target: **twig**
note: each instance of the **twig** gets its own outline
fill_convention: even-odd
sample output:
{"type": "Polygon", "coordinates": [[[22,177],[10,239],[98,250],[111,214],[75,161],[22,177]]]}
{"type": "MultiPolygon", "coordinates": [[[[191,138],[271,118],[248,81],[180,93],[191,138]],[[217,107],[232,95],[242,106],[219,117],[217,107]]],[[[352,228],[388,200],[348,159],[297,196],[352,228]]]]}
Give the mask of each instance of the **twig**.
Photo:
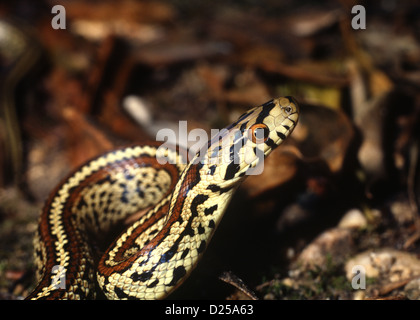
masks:
{"type": "Polygon", "coordinates": [[[246,295],[253,300],[258,300],[258,298],[253,291],[249,289],[243,281],[230,271],[227,271],[222,273],[219,277],[219,279],[233,286],[242,292],[246,295]]]}

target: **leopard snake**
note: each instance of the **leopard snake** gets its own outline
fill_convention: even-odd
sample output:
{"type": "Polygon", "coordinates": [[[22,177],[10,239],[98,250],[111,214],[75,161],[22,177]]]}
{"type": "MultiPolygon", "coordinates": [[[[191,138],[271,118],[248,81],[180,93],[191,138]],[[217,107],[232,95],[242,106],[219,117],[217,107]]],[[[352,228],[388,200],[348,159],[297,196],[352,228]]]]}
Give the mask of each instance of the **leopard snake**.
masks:
{"type": "Polygon", "coordinates": [[[173,148],[161,148],[154,144],[129,147],[112,151],[93,159],[75,171],[51,194],[42,212],[35,244],[35,250],[40,282],[27,299],[95,299],[95,281],[108,299],[161,299],[166,297],[182,283],[195,267],[207,246],[227,207],[234,192],[250,171],[261,165],[264,158],[292,132],[298,121],[298,105],[292,97],[280,97],[250,110],[208,142],[206,152],[198,153],[187,165],[186,156],[173,148]],[[89,242],[90,234],[103,235],[128,216],[145,208],[150,208],[116,239],[97,262],[89,242]],[[61,280],[63,285],[58,289],[61,280]]]}
{"type": "MultiPolygon", "coordinates": [[[[39,282],[27,299],[95,299],[99,287],[108,299],[161,299],[166,297],[184,282],[197,264],[215,231],[235,191],[243,180],[254,169],[261,167],[264,158],[290,135],[297,123],[299,115],[298,105],[292,97],[280,97],[250,110],[210,140],[188,163],[188,154],[177,148],[164,148],[155,143],[117,149],[96,157],[74,171],[51,193],[43,208],[34,242],[35,260],[39,282]],[[134,215],[138,218],[116,238],[104,253],[99,254],[95,243],[123,225],[127,218],[134,215]],[[137,215],[140,210],[143,214],[137,215]]],[[[12,38],[29,43],[15,30],[5,42],[10,43],[12,38]]],[[[1,21],[0,31],[11,32],[6,22],[1,21]]],[[[24,68],[20,67],[19,78],[24,76],[24,68]]],[[[13,103],[8,103],[10,110],[13,103]]],[[[28,66],[30,62],[22,62],[28,66]]]]}

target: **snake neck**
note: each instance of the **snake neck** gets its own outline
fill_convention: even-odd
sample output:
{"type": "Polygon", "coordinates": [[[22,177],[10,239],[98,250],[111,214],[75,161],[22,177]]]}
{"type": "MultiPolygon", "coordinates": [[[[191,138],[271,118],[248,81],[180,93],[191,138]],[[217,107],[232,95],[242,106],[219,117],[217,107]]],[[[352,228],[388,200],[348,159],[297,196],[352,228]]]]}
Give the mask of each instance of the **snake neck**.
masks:
{"type": "Polygon", "coordinates": [[[210,165],[204,161],[194,161],[194,158],[183,172],[176,186],[173,194],[178,195],[172,197],[166,222],[178,225],[185,225],[186,231],[193,235],[212,234],[219,224],[236,188],[240,185],[244,177],[236,177],[225,180],[223,170],[223,166],[216,166],[210,165]],[[191,223],[186,224],[186,220],[191,223]]]}

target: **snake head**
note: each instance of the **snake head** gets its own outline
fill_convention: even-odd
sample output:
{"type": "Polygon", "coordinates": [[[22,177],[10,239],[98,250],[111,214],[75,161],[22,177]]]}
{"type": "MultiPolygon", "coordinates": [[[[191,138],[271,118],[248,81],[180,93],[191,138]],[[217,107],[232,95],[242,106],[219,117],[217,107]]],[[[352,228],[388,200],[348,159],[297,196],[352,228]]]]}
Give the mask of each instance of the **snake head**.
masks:
{"type": "Polygon", "coordinates": [[[234,182],[246,175],[254,175],[262,173],[263,167],[263,160],[267,156],[290,135],[298,122],[299,108],[297,102],[291,97],[281,97],[267,102],[260,106],[251,109],[239,117],[237,121],[222,130],[214,137],[209,141],[207,153],[204,163],[208,166],[208,174],[222,179],[225,183],[234,182]]]}

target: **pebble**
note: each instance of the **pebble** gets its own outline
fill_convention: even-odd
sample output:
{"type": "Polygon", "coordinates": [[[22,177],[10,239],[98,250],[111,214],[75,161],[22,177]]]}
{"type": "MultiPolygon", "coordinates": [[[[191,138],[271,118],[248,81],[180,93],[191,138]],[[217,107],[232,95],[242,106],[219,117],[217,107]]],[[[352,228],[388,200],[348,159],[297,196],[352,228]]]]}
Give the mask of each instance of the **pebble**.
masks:
{"type": "Polygon", "coordinates": [[[415,220],[416,214],[413,210],[408,201],[396,201],[391,204],[390,209],[391,212],[396,221],[401,225],[406,224],[404,223],[409,223],[415,220]]]}
{"type": "Polygon", "coordinates": [[[404,291],[407,298],[411,300],[420,300],[420,278],[417,278],[412,280],[404,287],[404,291]]]}
{"type": "Polygon", "coordinates": [[[366,217],[364,215],[361,210],[357,209],[354,209],[350,210],[343,216],[338,225],[339,228],[360,229],[366,228],[368,224],[366,217]]]}
{"type": "Polygon", "coordinates": [[[416,256],[410,253],[387,248],[383,248],[381,249],[371,249],[359,254],[347,261],[345,267],[346,275],[349,280],[353,279],[354,274],[351,270],[356,266],[363,266],[367,278],[376,278],[380,277],[386,279],[390,282],[394,282],[412,278],[410,277],[420,276],[420,260],[416,258],[416,256]]]}
{"type": "Polygon", "coordinates": [[[299,256],[298,261],[306,266],[317,266],[324,267],[327,263],[327,259],[334,259],[335,264],[345,260],[345,256],[342,254],[347,254],[352,251],[353,245],[351,230],[342,228],[334,228],[326,231],[321,234],[304,249],[299,256]]]}
{"type": "Polygon", "coordinates": [[[365,296],[365,291],[363,290],[358,290],[354,292],[353,296],[353,300],[364,300],[366,295],[365,296]]]}

